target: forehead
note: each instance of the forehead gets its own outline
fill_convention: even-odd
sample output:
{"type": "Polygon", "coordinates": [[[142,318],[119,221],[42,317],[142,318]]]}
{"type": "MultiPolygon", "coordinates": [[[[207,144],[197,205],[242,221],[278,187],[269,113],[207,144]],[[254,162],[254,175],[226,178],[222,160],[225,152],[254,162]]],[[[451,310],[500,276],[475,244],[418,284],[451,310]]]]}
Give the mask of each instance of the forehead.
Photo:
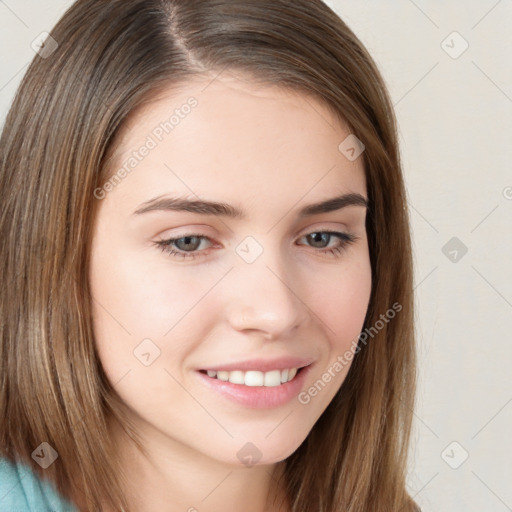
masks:
{"type": "Polygon", "coordinates": [[[120,185],[126,194],[135,194],[138,198],[171,193],[189,194],[221,200],[232,198],[234,193],[242,201],[270,201],[288,197],[298,200],[307,193],[312,200],[337,192],[358,192],[364,194],[366,189],[363,159],[349,160],[338,147],[350,134],[349,127],[322,103],[311,96],[273,85],[262,84],[240,76],[224,73],[220,76],[199,76],[177,88],[161,91],[132,115],[124,127],[113,153],[110,165],[113,172],[124,165],[130,174],[120,185]]]}

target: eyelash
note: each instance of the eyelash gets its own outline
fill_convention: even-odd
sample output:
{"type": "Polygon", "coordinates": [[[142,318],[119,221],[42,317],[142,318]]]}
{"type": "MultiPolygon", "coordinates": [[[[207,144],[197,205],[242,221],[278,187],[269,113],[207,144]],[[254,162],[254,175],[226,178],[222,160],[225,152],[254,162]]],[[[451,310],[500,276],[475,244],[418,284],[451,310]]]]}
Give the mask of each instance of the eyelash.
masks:
{"type": "MultiPolygon", "coordinates": [[[[301,238],[316,234],[325,234],[336,237],[341,241],[339,246],[327,249],[320,249],[317,251],[323,254],[328,254],[335,258],[339,258],[347,247],[359,239],[360,238],[352,234],[332,231],[314,231],[304,235],[301,238]]],[[[205,236],[200,234],[189,234],[176,238],[158,241],[154,243],[164,252],[167,253],[173,257],[182,259],[189,258],[193,259],[199,256],[197,252],[178,251],[172,248],[172,244],[180,240],[187,238],[192,238],[209,239],[205,236]]]]}

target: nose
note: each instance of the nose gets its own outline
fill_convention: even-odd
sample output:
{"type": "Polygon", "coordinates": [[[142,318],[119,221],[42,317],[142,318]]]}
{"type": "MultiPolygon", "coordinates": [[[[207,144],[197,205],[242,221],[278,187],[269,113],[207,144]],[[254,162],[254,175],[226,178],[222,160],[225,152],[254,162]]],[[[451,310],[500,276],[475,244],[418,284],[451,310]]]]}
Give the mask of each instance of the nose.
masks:
{"type": "Polygon", "coordinates": [[[296,335],[296,330],[306,322],[309,317],[309,313],[305,298],[300,296],[300,284],[290,265],[285,266],[279,258],[270,256],[269,251],[265,251],[265,258],[263,255],[254,262],[250,264],[240,260],[231,273],[229,287],[228,319],[231,327],[238,331],[249,332],[253,331],[268,340],[286,339],[296,335]]]}

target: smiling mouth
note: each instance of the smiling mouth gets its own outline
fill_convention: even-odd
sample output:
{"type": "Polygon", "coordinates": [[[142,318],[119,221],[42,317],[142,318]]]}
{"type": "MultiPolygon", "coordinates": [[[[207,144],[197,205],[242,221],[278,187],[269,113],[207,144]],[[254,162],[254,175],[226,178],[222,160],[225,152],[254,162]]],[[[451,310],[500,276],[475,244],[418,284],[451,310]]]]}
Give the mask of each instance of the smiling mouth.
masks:
{"type": "Polygon", "coordinates": [[[210,378],[244,386],[255,387],[275,387],[280,386],[292,381],[301,371],[304,367],[300,368],[292,368],[281,370],[274,370],[265,372],[252,370],[248,371],[244,371],[238,370],[230,371],[200,370],[201,373],[208,375],[210,378]]]}

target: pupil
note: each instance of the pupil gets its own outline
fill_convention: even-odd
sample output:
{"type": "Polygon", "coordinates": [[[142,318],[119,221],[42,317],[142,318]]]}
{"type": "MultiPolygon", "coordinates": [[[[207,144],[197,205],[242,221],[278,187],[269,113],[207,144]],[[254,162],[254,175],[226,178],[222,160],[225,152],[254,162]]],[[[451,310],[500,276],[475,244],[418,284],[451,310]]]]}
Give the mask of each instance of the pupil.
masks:
{"type": "Polygon", "coordinates": [[[193,247],[190,247],[190,246],[192,240],[196,239],[196,243],[195,245],[197,245],[197,241],[198,237],[192,236],[186,236],[188,237],[183,237],[176,242],[179,246],[181,241],[184,241],[184,244],[180,244],[186,246],[182,248],[182,250],[191,249],[195,249],[198,247],[195,247],[193,243],[192,242],[193,247]],[[189,246],[189,247],[185,247],[188,246],[189,246]]]}
{"type": "Polygon", "coordinates": [[[310,236],[314,239],[314,243],[320,242],[321,243],[323,237],[328,236],[329,236],[328,234],[324,233],[315,233],[311,235],[310,236]]]}

